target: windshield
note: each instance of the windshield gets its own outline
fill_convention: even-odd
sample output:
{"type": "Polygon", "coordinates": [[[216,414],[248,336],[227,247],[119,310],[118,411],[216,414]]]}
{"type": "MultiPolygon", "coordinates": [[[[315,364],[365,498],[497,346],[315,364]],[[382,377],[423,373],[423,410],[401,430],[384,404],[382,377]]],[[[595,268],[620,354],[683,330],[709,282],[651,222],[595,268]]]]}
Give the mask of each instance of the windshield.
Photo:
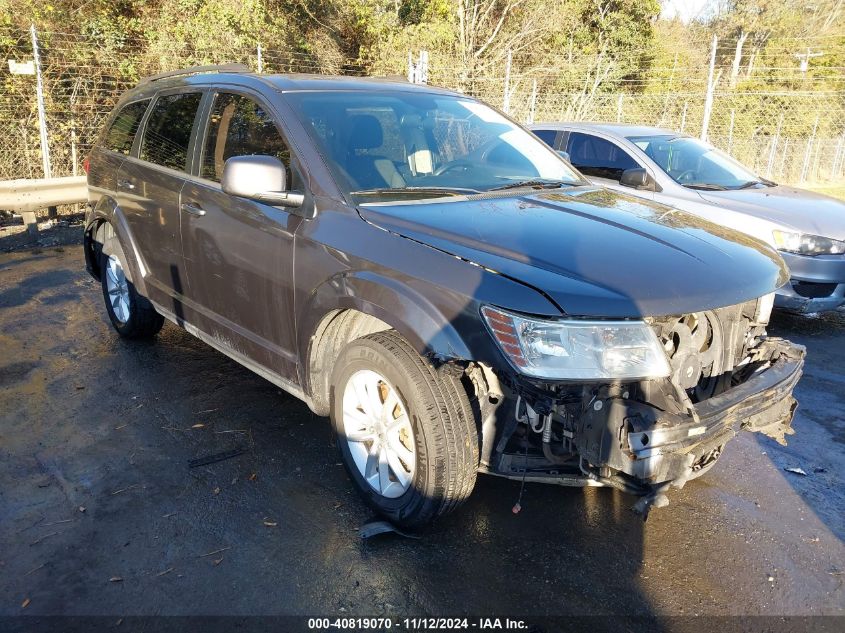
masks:
{"type": "Polygon", "coordinates": [[[759,185],[769,184],[723,152],[697,139],[667,135],[652,136],[628,137],[672,178],[681,185],[696,189],[736,189],[759,185]]]}
{"type": "Polygon", "coordinates": [[[531,134],[482,103],[463,97],[399,91],[369,92],[326,91],[293,93],[287,95],[316,142],[340,185],[356,198],[364,200],[405,199],[457,195],[524,186],[538,188],[585,184],[581,176],[564,162],[555,152],[531,134]]]}

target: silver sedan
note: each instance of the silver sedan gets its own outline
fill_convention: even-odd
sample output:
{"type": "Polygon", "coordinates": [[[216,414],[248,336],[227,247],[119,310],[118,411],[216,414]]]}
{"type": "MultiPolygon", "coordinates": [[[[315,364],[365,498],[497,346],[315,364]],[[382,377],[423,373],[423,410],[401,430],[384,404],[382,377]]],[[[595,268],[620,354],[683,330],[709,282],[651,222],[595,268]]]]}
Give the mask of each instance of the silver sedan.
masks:
{"type": "Polygon", "coordinates": [[[654,127],[580,123],[548,123],[529,126],[539,137],[558,151],[565,152],[569,161],[595,183],[669,205],[762,239],[778,250],[790,268],[792,279],[777,292],[774,304],[778,307],[801,312],[817,312],[837,309],[845,304],[845,203],[830,197],[774,183],[757,175],[720,150],[693,137],[654,127]]]}

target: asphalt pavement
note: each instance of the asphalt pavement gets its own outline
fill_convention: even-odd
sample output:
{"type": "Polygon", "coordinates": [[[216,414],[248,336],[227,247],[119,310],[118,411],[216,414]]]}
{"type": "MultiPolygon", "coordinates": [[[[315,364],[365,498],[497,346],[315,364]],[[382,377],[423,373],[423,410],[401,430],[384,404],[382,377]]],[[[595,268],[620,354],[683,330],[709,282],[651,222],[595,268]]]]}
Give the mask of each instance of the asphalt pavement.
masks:
{"type": "Polygon", "coordinates": [[[358,531],[372,516],[355,494],[334,448],[327,419],[314,416],[304,404],[169,323],[152,343],[120,340],[107,321],[99,285],[85,273],[80,245],[0,254],[0,616],[33,615],[138,615],[322,615],[326,616],[489,615],[536,617],[547,615],[689,616],[694,615],[845,615],[845,315],[775,316],[769,331],[808,346],[806,372],[796,392],[800,404],[788,448],[758,435],[745,434],[733,441],[711,473],[670,494],[670,506],[653,512],[646,523],[629,509],[634,500],[615,490],[526,485],[520,514],[512,514],[520,484],[482,475],[469,503],[414,540],[391,534],[362,541],[358,531]],[[191,468],[188,461],[229,451],[244,451],[223,461],[191,468]]]}

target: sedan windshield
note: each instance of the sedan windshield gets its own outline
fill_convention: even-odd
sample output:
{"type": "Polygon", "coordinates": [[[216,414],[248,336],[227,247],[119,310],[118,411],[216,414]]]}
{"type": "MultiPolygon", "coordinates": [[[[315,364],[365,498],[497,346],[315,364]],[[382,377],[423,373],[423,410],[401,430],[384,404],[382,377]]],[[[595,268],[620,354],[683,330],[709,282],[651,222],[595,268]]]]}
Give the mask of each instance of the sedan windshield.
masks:
{"type": "Polygon", "coordinates": [[[664,171],[679,184],[692,189],[717,190],[738,189],[771,184],[753,173],[729,156],[710,145],[694,138],[662,135],[652,136],[629,137],[629,139],[647,154],[664,171]]]}
{"type": "Polygon", "coordinates": [[[539,189],[586,184],[582,177],[541,141],[491,108],[470,98],[409,91],[360,92],[327,91],[292,93],[287,95],[341,186],[358,200],[402,200],[472,194],[491,190],[529,188],[539,189]]]}

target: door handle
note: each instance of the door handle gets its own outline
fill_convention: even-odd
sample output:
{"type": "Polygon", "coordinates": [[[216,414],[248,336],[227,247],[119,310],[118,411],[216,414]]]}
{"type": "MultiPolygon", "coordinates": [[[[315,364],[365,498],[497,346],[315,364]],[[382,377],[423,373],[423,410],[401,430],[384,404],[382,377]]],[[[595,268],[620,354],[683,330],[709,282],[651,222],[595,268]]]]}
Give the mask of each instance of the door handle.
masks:
{"type": "Polygon", "coordinates": [[[180,207],[182,211],[199,217],[206,215],[206,211],[200,207],[187,203],[182,203],[180,207]]]}
{"type": "Polygon", "coordinates": [[[135,185],[130,181],[126,179],[121,179],[117,181],[117,187],[130,190],[135,190],[135,185]]]}

